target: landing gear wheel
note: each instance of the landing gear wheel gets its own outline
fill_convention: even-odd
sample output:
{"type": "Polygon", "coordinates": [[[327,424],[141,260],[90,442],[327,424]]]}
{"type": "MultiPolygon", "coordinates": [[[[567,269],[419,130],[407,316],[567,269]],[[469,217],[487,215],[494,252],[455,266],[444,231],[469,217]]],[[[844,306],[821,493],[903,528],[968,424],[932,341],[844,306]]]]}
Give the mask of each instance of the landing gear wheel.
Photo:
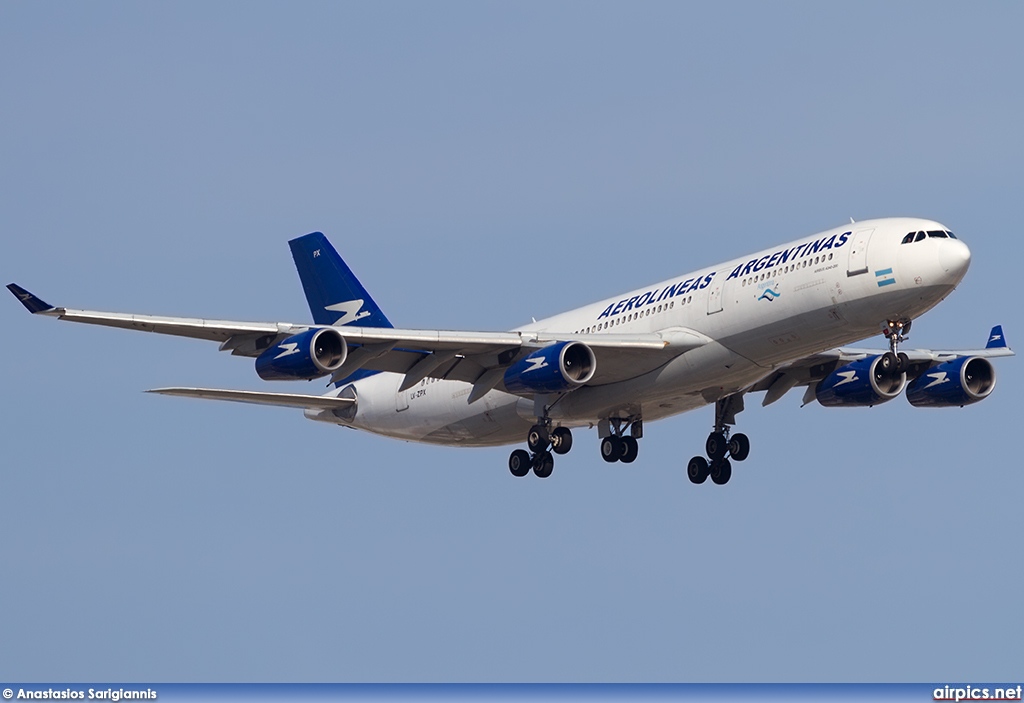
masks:
{"type": "Polygon", "coordinates": [[[618,461],[623,454],[622,440],[616,436],[609,436],[602,440],[600,447],[602,458],[607,462],[612,463],[618,461]]]}
{"type": "Polygon", "coordinates": [[[738,433],[731,436],[728,443],[728,447],[730,458],[736,461],[742,461],[746,459],[749,454],[750,446],[749,440],[745,434],[738,433]]]}
{"type": "Polygon", "coordinates": [[[901,373],[906,372],[910,364],[909,356],[905,353],[901,352],[897,354],[897,364],[896,369],[897,373],[901,373]]]}
{"type": "Polygon", "coordinates": [[[719,432],[713,432],[707,439],[705,447],[708,457],[714,461],[719,460],[724,458],[729,447],[724,434],[719,432]]]}
{"type": "Polygon", "coordinates": [[[695,484],[701,484],[705,482],[709,475],[709,467],[707,459],[701,456],[695,456],[689,462],[687,466],[687,474],[691,482],[695,484]]]}
{"type": "Polygon", "coordinates": [[[569,452],[572,446],[572,433],[568,428],[562,427],[557,427],[551,434],[552,451],[558,454],[563,455],[569,452]]]}
{"type": "Polygon", "coordinates": [[[633,436],[625,436],[619,439],[623,447],[623,452],[621,455],[619,460],[624,463],[631,463],[636,460],[638,453],[638,442],[633,436]]]}
{"type": "Polygon", "coordinates": [[[730,480],[732,471],[731,464],[728,459],[721,459],[713,462],[710,467],[710,475],[714,483],[718,485],[724,485],[730,480]]]}
{"type": "Polygon", "coordinates": [[[530,450],[534,452],[539,452],[547,449],[549,442],[549,436],[548,429],[542,425],[533,425],[528,434],[527,443],[530,450]]]}
{"type": "Polygon", "coordinates": [[[532,460],[530,455],[526,450],[517,449],[510,454],[509,461],[509,469],[513,476],[520,477],[526,476],[529,472],[532,466],[532,460]]]}
{"type": "Polygon", "coordinates": [[[547,478],[551,476],[554,466],[554,459],[550,452],[542,451],[535,455],[533,462],[533,470],[535,475],[539,478],[547,478]]]}
{"type": "Polygon", "coordinates": [[[891,352],[885,352],[880,358],[878,364],[878,368],[888,373],[896,371],[899,363],[897,356],[891,352]]]}

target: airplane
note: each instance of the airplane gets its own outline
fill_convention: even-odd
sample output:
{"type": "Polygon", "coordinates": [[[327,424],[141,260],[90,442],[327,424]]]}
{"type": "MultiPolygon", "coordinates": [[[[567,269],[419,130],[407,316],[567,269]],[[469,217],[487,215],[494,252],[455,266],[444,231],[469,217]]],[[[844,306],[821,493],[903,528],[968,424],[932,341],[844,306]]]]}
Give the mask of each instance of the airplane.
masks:
{"type": "Polygon", "coordinates": [[[746,394],[764,392],[762,405],[771,405],[795,387],[804,387],[803,405],[816,402],[825,407],[871,407],[904,395],[916,407],[962,407],[988,398],[996,384],[995,370],[989,359],[1013,355],[998,324],[982,350],[901,350],[913,321],[945,299],[966,275],[971,257],[969,247],[942,224],[928,219],[889,218],[855,222],[667,280],[504,332],[396,329],[324,235],[318,231],[289,241],[289,245],[314,323],[256,323],[102,312],[51,306],[15,283],[7,286],[30,312],[70,321],[217,341],[222,351],[255,359],[255,371],[264,381],[329,379],[324,395],[185,387],[156,388],[148,393],[298,408],[310,419],[411,441],[457,446],[528,445],[511,452],[507,466],[514,476],[550,477],[556,456],[571,451],[574,428],[597,428],[601,458],[610,463],[635,461],[646,423],[714,404],[714,425],[701,454],[687,462],[687,475],[693,483],[727,484],[734,462],[743,462],[751,451],[748,436],[733,431],[746,394]],[[872,350],[844,346],[882,332],[889,348],[872,350]]]}

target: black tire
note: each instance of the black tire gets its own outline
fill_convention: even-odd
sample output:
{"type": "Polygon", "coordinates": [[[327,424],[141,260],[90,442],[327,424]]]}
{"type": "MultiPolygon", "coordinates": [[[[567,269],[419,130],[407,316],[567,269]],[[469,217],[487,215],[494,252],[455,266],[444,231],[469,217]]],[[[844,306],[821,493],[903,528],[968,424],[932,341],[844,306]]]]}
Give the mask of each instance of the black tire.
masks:
{"type": "Polygon", "coordinates": [[[691,482],[695,484],[701,484],[705,482],[709,475],[709,467],[707,459],[702,456],[694,456],[687,465],[687,474],[691,482]]]}
{"type": "Polygon", "coordinates": [[[619,460],[623,453],[623,449],[620,438],[615,436],[609,436],[602,440],[600,447],[602,457],[606,462],[613,463],[619,460]]]}
{"type": "Polygon", "coordinates": [[[891,374],[896,372],[899,361],[896,356],[896,355],[891,352],[886,352],[880,357],[878,364],[878,368],[887,374],[891,374]]]}
{"type": "Polygon", "coordinates": [[[724,485],[729,482],[732,473],[731,464],[728,459],[723,459],[715,461],[711,464],[709,472],[713,482],[718,485],[724,485]]]}
{"type": "Polygon", "coordinates": [[[527,441],[529,449],[536,453],[547,449],[549,445],[550,439],[548,429],[542,425],[533,425],[529,431],[527,441]]]}
{"type": "Polygon", "coordinates": [[[518,449],[511,453],[509,460],[509,469],[513,476],[520,477],[526,476],[532,468],[533,461],[529,453],[524,450],[518,449]]]}
{"type": "Polygon", "coordinates": [[[539,478],[547,478],[551,476],[554,466],[554,458],[550,452],[544,451],[535,455],[533,463],[533,470],[535,475],[539,478]]]}
{"type": "Polygon", "coordinates": [[[551,433],[552,451],[560,455],[567,454],[571,449],[573,440],[571,431],[567,428],[563,427],[558,427],[551,433]]]}
{"type": "Polygon", "coordinates": [[[910,365],[909,357],[906,353],[900,352],[897,356],[897,362],[896,373],[903,373],[907,371],[910,365]]]}
{"type": "Polygon", "coordinates": [[[737,433],[730,438],[728,446],[729,450],[729,455],[732,460],[739,461],[743,461],[749,456],[750,445],[748,437],[745,434],[737,433]]]}
{"type": "Polygon", "coordinates": [[[728,444],[723,433],[716,432],[709,435],[705,447],[707,455],[712,461],[719,460],[724,458],[728,449],[728,444]]]}
{"type": "Polygon", "coordinates": [[[623,452],[619,460],[624,463],[631,463],[636,460],[638,453],[638,442],[633,436],[625,436],[620,439],[623,446],[623,452]]]}

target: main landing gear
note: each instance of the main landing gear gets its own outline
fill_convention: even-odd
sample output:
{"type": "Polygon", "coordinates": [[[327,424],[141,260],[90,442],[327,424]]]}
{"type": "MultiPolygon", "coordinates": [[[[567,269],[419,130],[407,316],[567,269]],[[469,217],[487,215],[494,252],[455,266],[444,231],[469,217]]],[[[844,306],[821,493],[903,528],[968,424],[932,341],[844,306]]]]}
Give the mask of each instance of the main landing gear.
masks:
{"type": "Polygon", "coordinates": [[[610,463],[616,462],[631,463],[637,459],[639,449],[638,439],[642,438],[642,421],[634,418],[611,418],[602,422],[599,428],[599,435],[603,435],[600,445],[600,452],[603,459],[610,463]],[[629,435],[624,434],[627,428],[631,431],[629,435]]]}
{"type": "Polygon", "coordinates": [[[554,459],[553,454],[565,454],[569,452],[572,446],[572,433],[567,427],[558,427],[551,429],[549,420],[538,423],[531,428],[527,437],[527,442],[530,452],[520,449],[512,452],[509,458],[509,470],[515,477],[524,477],[532,470],[537,477],[544,478],[551,476],[554,466],[554,459]]]}
{"type": "Polygon", "coordinates": [[[734,394],[716,402],[716,420],[714,430],[706,440],[705,449],[708,458],[696,456],[691,459],[687,466],[688,477],[694,484],[702,484],[710,477],[715,484],[724,485],[730,480],[732,473],[732,464],[730,459],[739,462],[745,460],[749,454],[750,446],[749,439],[742,433],[730,434],[730,427],[735,424],[735,415],[743,409],[742,394],[734,394]]]}

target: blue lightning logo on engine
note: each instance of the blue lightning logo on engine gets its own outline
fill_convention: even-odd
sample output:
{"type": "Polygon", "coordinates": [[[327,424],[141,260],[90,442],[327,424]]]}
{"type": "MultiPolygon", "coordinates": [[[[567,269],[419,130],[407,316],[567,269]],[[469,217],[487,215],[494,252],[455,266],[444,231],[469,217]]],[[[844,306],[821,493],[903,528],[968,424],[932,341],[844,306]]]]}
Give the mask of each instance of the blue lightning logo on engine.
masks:
{"type": "Polygon", "coordinates": [[[532,358],[529,358],[524,361],[531,364],[531,366],[523,370],[523,373],[534,371],[547,367],[547,360],[543,357],[536,357],[532,358]]]}
{"type": "Polygon", "coordinates": [[[857,380],[857,370],[851,370],[849,371],[841,371],[836,374],[840,376],[844,379],[836,384],[832,388],[853,382],[857,380]]]}
{"type": "Polygon", "coordinates": [[[279,349],[283,349],[286,350],[274,357],[274,359],[279,359],[283,357],[288,356],[292,354],[298,353],[298,343],[291,342],[279,345],[279,349]]]}
{"type": "Polygon", "coordinates": [[[932,374],[927,374],[928,378],[935,379],[930,383],[924,387],[925,390],[929,388],[949,382],[948,375],[945,371],[932,374]]]}

